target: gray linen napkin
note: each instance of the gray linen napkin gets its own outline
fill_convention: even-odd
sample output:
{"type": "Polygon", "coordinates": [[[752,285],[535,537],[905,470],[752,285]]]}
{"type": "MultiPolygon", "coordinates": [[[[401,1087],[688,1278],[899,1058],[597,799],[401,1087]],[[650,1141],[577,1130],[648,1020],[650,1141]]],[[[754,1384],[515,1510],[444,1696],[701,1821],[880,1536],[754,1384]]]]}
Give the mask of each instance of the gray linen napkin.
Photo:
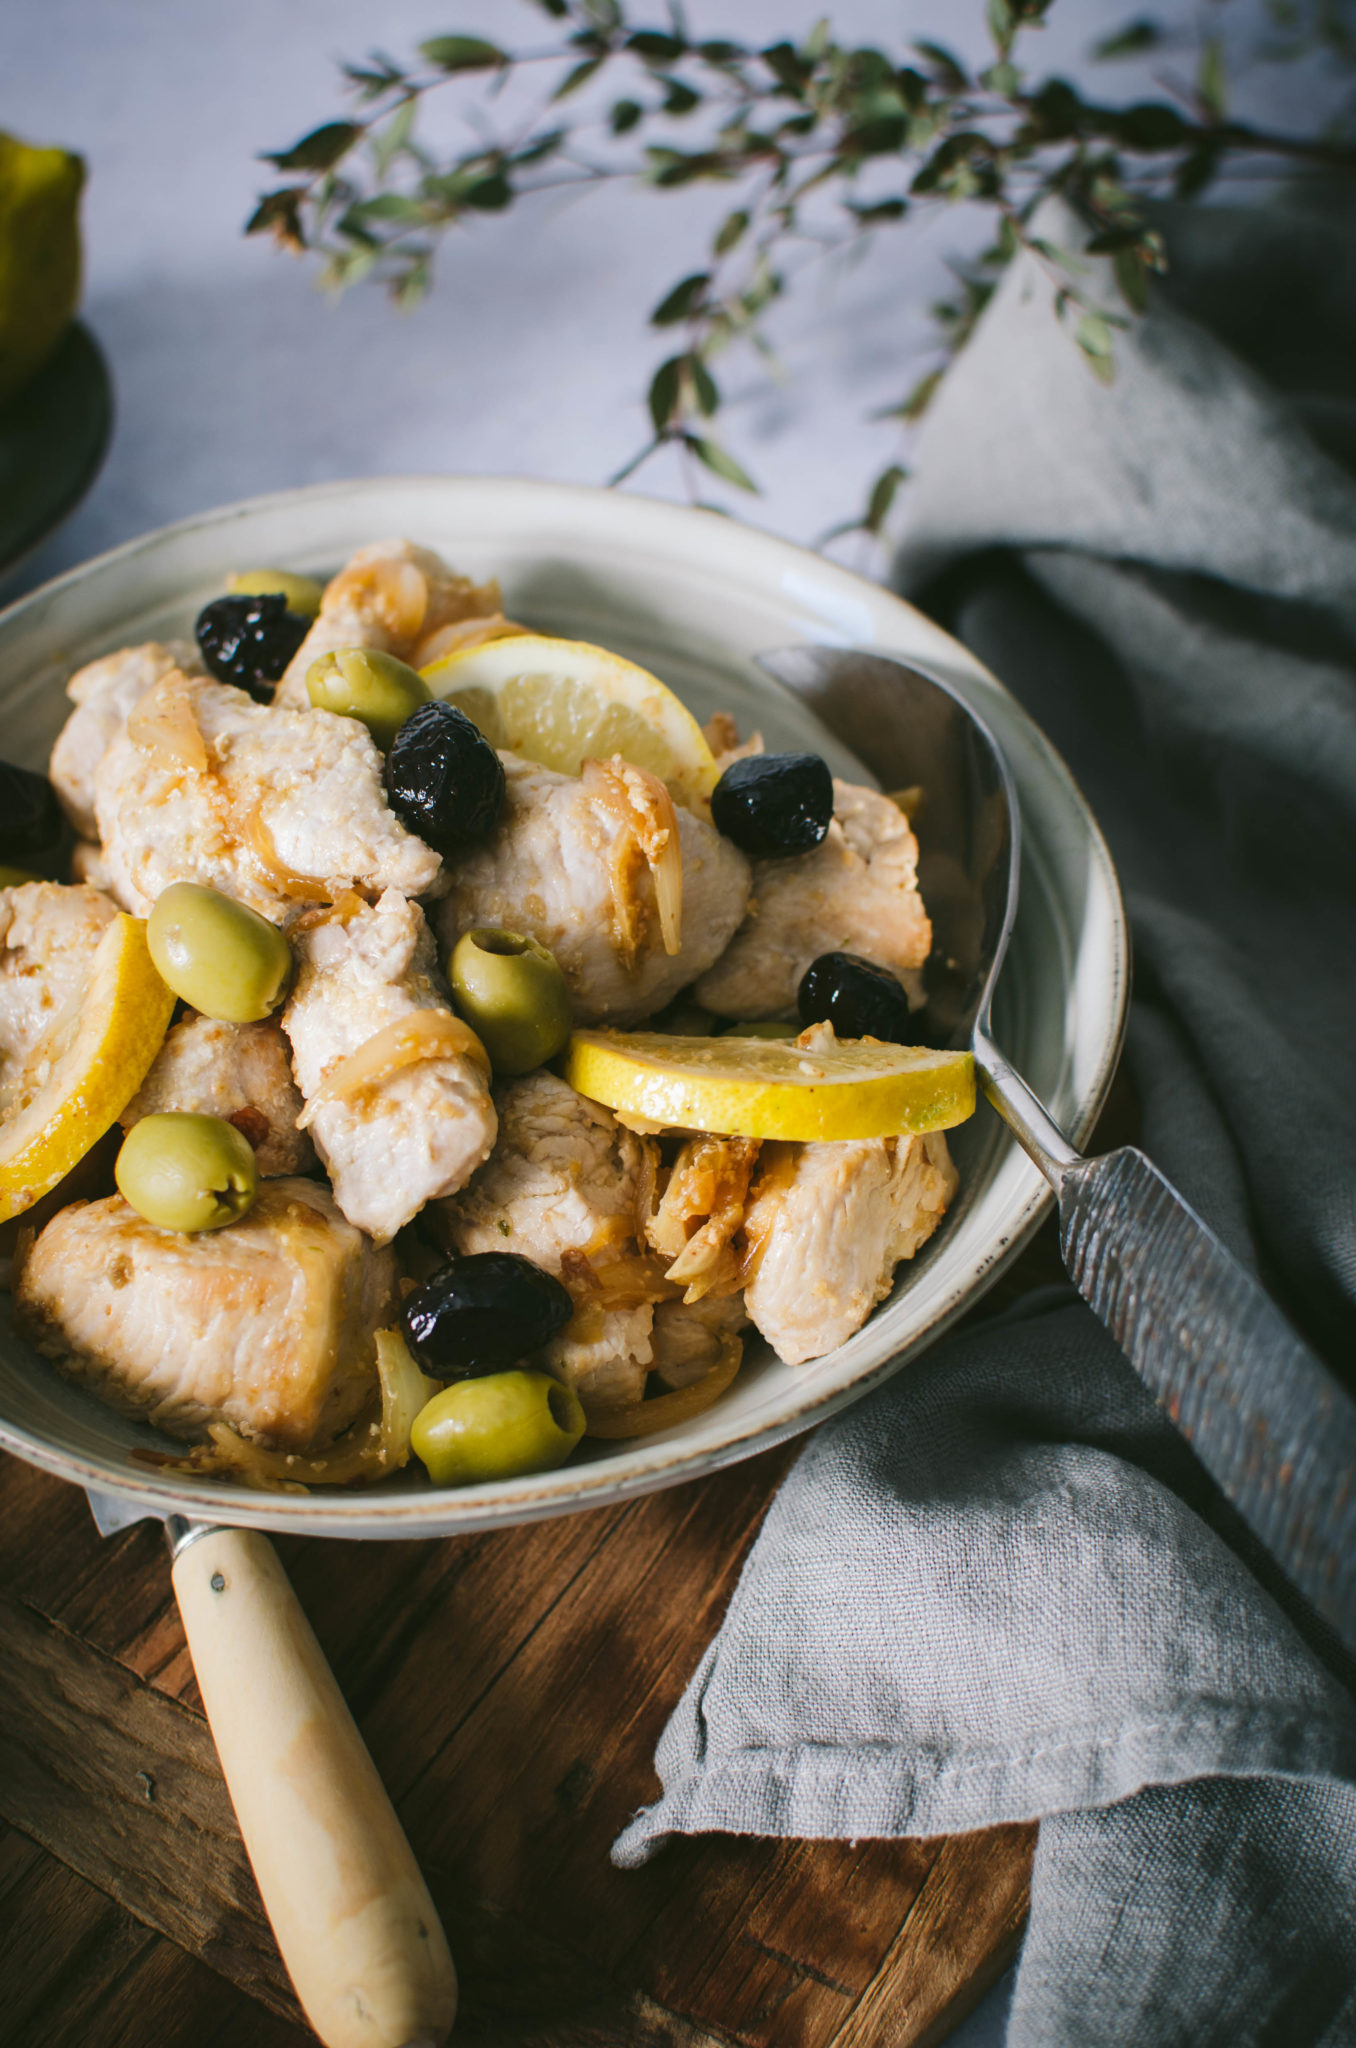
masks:
{"type": "MultiPolygon", "coordinates": [[[[1295,2044],[1356,2042],[1356,1716],[1349,1664],[1254,1545],[1090,1313],[1057,1287],[944,1343],[812,1440],[775,1501],[724,1621],[659,1744],[663,1797],[622,1834],[613,1857],[634,1866],[676,1831],[896,1837],[1040,1818],[1031,1915],[1009,2022],[1009,2048],[1092,2043],[1295,2044]]],[[[1204,212],[1166,220],[1175,269],[1146,323],[1119,343],[1115,384],[1095,383],[1058,327],[1040,270],[1013,269],[940,397],[923,449],[901,573],[1007,681],[1070,760],[1111,839],[1132,908],[1138,975],[1128,1054],[1143,1109],[1143,1143],[1349,1381],[1356,1363],[1356,479],[1356,241],[1344,220],[1292,205],[1270,214],[1204,212]]]]}

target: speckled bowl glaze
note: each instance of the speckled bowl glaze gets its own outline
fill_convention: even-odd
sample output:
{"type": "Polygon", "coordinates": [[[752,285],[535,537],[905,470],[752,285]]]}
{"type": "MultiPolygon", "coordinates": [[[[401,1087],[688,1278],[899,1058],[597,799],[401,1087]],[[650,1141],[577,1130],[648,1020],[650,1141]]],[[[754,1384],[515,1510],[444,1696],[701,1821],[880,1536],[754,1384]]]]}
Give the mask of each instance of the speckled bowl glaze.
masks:
{"type": "MultiPolygon", "coordinates": [[[[1017,783],[1025,828],[1021,907],[999,994],[1000,1030],[1007,1049],[1076,1142],[1087,1136],[1107,1089],[1121,1040],[1128,993],[1128,933],[1110,855],[1067,768],[997,680],[934,624],[892,594],[807,552],[713,514],[601,491],[520,480],[421,476],[325,484],[230,506],[134,541],[35,592],[0,616],[0,687],[7,757],[41,767],[67,708],[62,685],[75,666],[122,644],[190,632],[193,616],[233,568],[267,565],[331,574],[355,547],[388,535],[409,535],[475,576],[499,575],[510,615],[538,628],[607,645],[653,669],[704,719],[722,707],[773,745],[819,750],[840,770],[854,764],[801,707],[753,665],[758,651],[803,641],[871,647],[928,665],[976,705],[1005,749],[1017,783]]],[[[160,1473],[130,1459],[131,1450],[167,1442],[67,1384],[11,1331],[7,1299],[0,1322],[0,1445],[60,1476],[140,1502],[148,1511],[305,1533],[358,1537],[434,1536],[523,1521],[615,1502],[696,1476],[805,1430],[881,1383],[969,1308],[1030,1237],[1051,1201],[1039,1176],[985,1105],[955,1140],[962,1189],[940,1232],[899,1274],[894,1292],[850,1342],[806,1366],[786,1367],[754,1338],[737,1384],[716,1406],[686,1424],[629,1444],[589,1445],[562,1470],[507,1483],[441,1491],[408,1474],[369,1491],[273,1495],[160,1473]]]]}

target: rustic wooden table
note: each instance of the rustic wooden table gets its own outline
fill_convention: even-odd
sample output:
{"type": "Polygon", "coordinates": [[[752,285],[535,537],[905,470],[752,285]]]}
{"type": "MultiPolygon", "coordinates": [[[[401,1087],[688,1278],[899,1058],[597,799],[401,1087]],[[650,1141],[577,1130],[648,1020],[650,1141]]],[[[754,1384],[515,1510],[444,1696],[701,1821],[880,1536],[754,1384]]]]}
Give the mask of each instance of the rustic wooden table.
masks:
{"type": "MultiPolygon", "coordinates": [[[[792,1444],[702,1481],[620,1507],[497,1534],[419,1543],[280,1542],[279,1548],[402,1817],[447,1927],[463,1988],[456,2042],[500,2048],[910,2048],[942,2040],[1013,1957],[1024,1925],[1034,1826],[928,1841],[808,1843],[711,1836],[677,1841],[640,1872],[615,1871],[606,1852],[627,1816],[658,1793],[651,1760],[662,1725],[717,1624],[770,1496],[797,1450],[792,1444]]],[[[162,1531],[147,1523],[102,1542],[80,1491],[9,1458],[0,1460],[0,2035],[15,2048],[297,2048],[308,2040],[255,1890],[207,1730],[170,1587],[162,1531]]],[[[1062,1271],[1050,1224],[976,1314],[1062,1271]]],[[[1118,1093],[1098,1135],[1105,1145],[1127,1137],[1124,1093],[1118,1093]]]]}

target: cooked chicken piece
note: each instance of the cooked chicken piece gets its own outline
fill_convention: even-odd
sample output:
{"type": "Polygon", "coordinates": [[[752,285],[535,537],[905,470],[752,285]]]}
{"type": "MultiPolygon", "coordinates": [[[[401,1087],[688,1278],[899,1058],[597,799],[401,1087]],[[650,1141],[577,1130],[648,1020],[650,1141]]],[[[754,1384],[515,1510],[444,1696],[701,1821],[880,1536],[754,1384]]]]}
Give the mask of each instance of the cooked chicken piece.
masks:
{"type": "Polygon", "coordinates": [[[203,673],[196,649],[185,641],[165,644],[154,642],[119,650],[81,668],[68,680],[67,693],[75,705],[53,747],[49,767],[50,780],[73,827],[83,840],[97,840],[93,787],[95,771],[112,741],[122,732],[136,703],[163,676],[177,669],[186,674],[203,673]]]}
{"type": "Polygon", "coordinates": [[[35,882],[0,890],[0,1112],[21,1092],[40,1046],[67,1008],[76,1006],[84,993],[93,956],[116,911],[109,899],[88,886],[35,882]]]}
{"type": "Polygon", "coordinates": [[[103,893],[110,893],[111,876],[101,848],[96,843],[78,840],[72,850],[70,862],[70,878],[73,883],[83,883],[103,893]]]}
{"type": "Polygon", "coordinates": [[[577,1302],[575,1318],[539,1357],[594,1405],[613,1405],[640,1399],[651,1357],[650,1338],[654,1299],[667,1291],[656,1266],[637,1251],[640,1219],[653,1180],[655,1147],[621,1127],[607,1109],[584,1098],[549,1072],[539,1071],[510,1084],[498,1094],[499,1137],[488,1163],[460,1195],[439,1207],[440,1226],[451,1249],[459,1253],[515,1251],[563,1279],[577,1302]]]}
{"type": "Polygon", "coordinates": [[[656,1304],[652,1333],[653,1371],[666,1388],[676,1389],[706,1377],[727,1356],[730,1345],[740,1341],[739,1333],[748,1327],[749,1319],[740,1293],[718,1296],[710,1293],[697,1302],[672,1301],[656,1304]]]}
{"type": "Polygon", "coordinates": [[[716,711],[702,730],[711,750],[717,770],[722,774],[734,761],[762,754],[765,750],[761,732],[754,732],[746,742],[740,742],[737,724],[731,714],[723,711],[716,711]]]}
{"type": "Polygon", "coordinates": [[[784,1362],[795,1364],[823,1355],[852,1335],[891,1288],[896,1262],[910,1257],[934,1231],[955,1192],[957,1177],[943,1133],[846,1143],[764,1144],[744,1222],[748,1248],[744,1300],[752,1321],[784,1362]]]}
{"type": "Polygon", "coordinates": [[[684,1300],[692,1305],[708,1294],[729,1294],[739,1287],[739,1261],[732,1242],[743,1222],[745,1205],[761,1142],[755,1139],[700,1134],[685,1141],[671,1170],[656,1212],[646,1221],[645,1230],[649,1244],[669,1261],[665,1278],[686,1289],[684,1300]]]}
{"type": "Polygon", "coordinates": [[[247,1438],[290,1452],[322,1447],[355,1418],[375,1389],[374,1334],[393,1314],[394,1261],[343,1219],[326,1190],[309,1180],[285,1179],[266,1183],[245,1219],[221,1230],[192,1235],[152,1226],[119,1196],[64,1208],[41,1232],[22,1267],[16,1287],[16,1320],[40,1351],[115,1407],[180,1437],[193,1437],[209,1422],[223,1420],[247,1438]]]}
{"type": "Polygon", "coordinates": [[[277,922],[307,903],[330,900],[355,887],[417,895],[444,887],[439,856],[405,829],[385,805],[382,758],[361,722],[322,711],[295,712],[255,704],[238,688],[170,672],[140,700],[124,731],[114,739],[95,773],[96,820],[115,895],[127,908],[145,916],[168,883],[187,880],[221,888],[277,922]]]}
{"type": "Polygon", "coordinates": [[[464,620],[502,615],[502,601],[496,580],[482,586],[450,570],[438,555],[405,539],[392,539],[360,548],[325,590],[319,614],[279,684],[274,701],[277,706],[307,709],[306,673],[311,663],[322,654],[350,647],[376,647],[420,667],[449,649],[436,639],[446,627],[464,620]]]}
{"type": "Polygon", "coordinates": [[[859,954],[897,974],[916,1007],[923,999],[921,970],[931,948],[931,926],[916,884],[917,843],[905,816],[891,800],[871,790],[834,780],[835,814],[824,841],[808,854],[754,862],[750,912],[723,955],[695,985],[696,1000],[720,1016],[750,1020],[795,1017],[798,983],[813,960],[825,952],[842,950],[859,954]]]}
{"type": "Polygon", "coordinates": [[[453,1015],[448,994],[437,970],[434,941],[419,907],[389,889],[373,907],[351,895],[312,922],[303,917],[293,936],[298,975],[281,1020],[293,1047],[295,1073],[318,1154],[330,1173],[336,1200],[349,1220],[384,1244],[431,1198],[455,1194],[489,1154],[497,1131],[486,1056],[467,1026],[453,1015]]]}
{"type": "Polygon", "coordinates": [[[690,811],[670,804],[661,818],[656,793],[667,799],[662,785],[623,764],[586,764],[594,772],[571,778],[504,752],[508,798],[494,839],[455,866],[453,895],[437,914],[440,934],[449,948],[466,929],[496,925],[529,933],[553,950],[569,985],[578,1023],[635,1024],[659,1009],[719,955],[742,919],[748,900],[749,866],[743,854],[690,811]],[[679,928],[666,930],[655,874],[673,879],[674,829],[681,866],[679,928]],[[657,806],[646,822],[647,801],[657,806]]]}
{"type": "Polygon", "coordinates": [[[257,1167],[262,1176],[294,1175],[308,1171],[315,1162],[310,1136],[295,1127],[304,1102],[293,1081],[288,1044],[278,1022],[272,1018],[242,1026],[189,1013],[171,1029],[139,1092],[120,1114],[124,1130],[146,1115],[173,1110],[215,1115],[236,1123],[255,1149],[257,1167]]]}

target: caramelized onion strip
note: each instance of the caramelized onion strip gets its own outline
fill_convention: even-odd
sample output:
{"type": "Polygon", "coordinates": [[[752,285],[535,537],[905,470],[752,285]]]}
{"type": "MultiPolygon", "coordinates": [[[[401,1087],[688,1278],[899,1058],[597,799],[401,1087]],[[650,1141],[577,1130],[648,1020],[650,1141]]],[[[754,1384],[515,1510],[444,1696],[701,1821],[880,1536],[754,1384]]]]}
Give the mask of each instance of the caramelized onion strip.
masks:
{"type": "Polygon", "coordinates": [[[713,1405],[730,1387],[738,1372],[742,1358],[743,1340],[739,1336],[727,1334],[721,1337],[721,1356],[715,1367],[699,1381],[651,1399],[609,1409],[585,1407],[587,1436],[603,1439],[623,1439],[652,1433],[688,1420],[713,1405]]]}
{"type": "Polygon", "coordinates": [[[480,1040],[462,1020],[440,1010],[420,1009],[392,1022],[369,1038],[351,1054],[339,1060],[310,1097],[297,1121],[297,1129],[307,1129],[320,1108],[329,1102],[344,1099],[379,1084],[408,1065],[453,1057],[470,1060],[490,1079],[490,1061],[480,1040]]]}

